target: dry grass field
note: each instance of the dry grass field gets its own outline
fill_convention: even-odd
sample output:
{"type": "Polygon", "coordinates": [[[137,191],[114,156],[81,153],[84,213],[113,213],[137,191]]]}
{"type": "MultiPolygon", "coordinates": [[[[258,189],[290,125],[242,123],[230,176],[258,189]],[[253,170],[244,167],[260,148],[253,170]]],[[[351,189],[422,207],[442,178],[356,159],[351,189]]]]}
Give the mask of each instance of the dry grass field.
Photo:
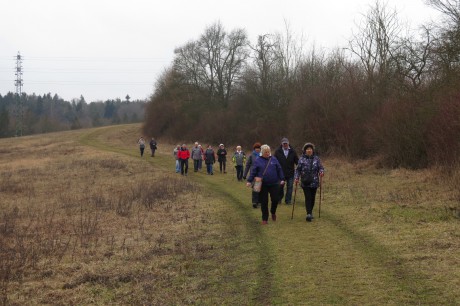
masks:
{"type": "Polygon", "coordinates": [[[321,216],[310,223],[305,222],[303,195],[298,190],[293,220],[291,220],[292,206],[281,205],[278,210],[278,221],[260,226],[260,211],[250,207],[250,190],[235,179],[233,172],[211,176],[191,171],[187,178],[174,173],[173,146],[159,142],[159,151],[153,159],[148,153],[141,159],[136,144],[140,129],[139,125],[118,126],[0,140],[0,305],[247,305],[460,305],[460,196],[453,182],[432,171],[385,170],[376,168],[374,162],[364,161],[352,164],[337,159],[323,158],[327,173],[324,179],[321,216]]]}

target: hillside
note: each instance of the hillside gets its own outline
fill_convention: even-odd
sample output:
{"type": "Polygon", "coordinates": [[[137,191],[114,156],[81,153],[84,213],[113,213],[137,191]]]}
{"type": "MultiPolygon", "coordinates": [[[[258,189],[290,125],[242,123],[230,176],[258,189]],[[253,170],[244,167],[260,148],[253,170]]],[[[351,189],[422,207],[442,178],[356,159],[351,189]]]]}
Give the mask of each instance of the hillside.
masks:
{"type": "Polygon", "coordinates": [[[158,155],[140,157],[136,143],[140,133],[140,125],[134,124],[6,139],[0,139],[0,281],[0,300],[3,305],[43,304],[156,305],[218,304],[249,305],[285,304],[294,305],[379,305],[383,304],[436,305],[457,305],[460,298],[460,231],[458,194],[430,170],[417,171],[377,169],[370,161],[351,163],[324,157],[326,175],[324,179],[320,219],[317,213],[314,222],[306,224],[303,194],[298,189],[293,221],[291,206],[281,205],[278,210],[278,221],[260,226],[260,211],[252,208],[249,189],[236,180],[233,172],[211,176],[192,172],[186,178],[174,173],[173,146],[159,141],[158,155]]]}

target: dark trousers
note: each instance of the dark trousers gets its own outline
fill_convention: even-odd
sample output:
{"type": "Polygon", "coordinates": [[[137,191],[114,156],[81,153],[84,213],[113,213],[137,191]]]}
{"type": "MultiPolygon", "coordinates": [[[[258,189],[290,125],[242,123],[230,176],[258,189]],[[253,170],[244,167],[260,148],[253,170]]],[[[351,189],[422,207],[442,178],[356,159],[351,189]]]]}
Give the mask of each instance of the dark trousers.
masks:
{"type": "Polygon", "coordinates": [[[243,176],[243,166],[241,165],[237,165],[236,167],[235,165],[236,171],[236,173],[238,181],[241,181],[243,176]]]}
{"type": "Polygon", "coordinates": [[[260,203],[259,198],[259,193],[257,192],[252,191],[252,204],[256,204],[260,203]]]}
{"type": "Polygon", "coordinates": [[[262,219],[263,221],[267,221],[269,216],[269,211],[268,207],[269,195],[270,195],[271,202],[270,213],[272,214],[276,214],[277,206],[278,205],[279,189],[280,185],[279,184],[271,185],[266,185],[262,182],[262,187],[260,192],[259,195],[259,201],[261,204],[262,215],[262,219]]]}
{"type": "Polygon", "coordinates": [[[317,188],[303,187],[302,188],[304,193],[305,199],[305,205],[307,214],[312,214],[313,208],[315,203],[316,191],[317,193],[317,188]]]}
{"type": "Polygon", "coordinates": [[[226,162],[225,160],[223,161],[219,161],[219,167],[221,173],[223,171],[226,172],[226,162]]]}
{"type": "Polygon", "coordinates": [[[144,153],[144,149],[146,149],[144,147],[140,147],[140,153],[141,157],[142,157],[144,153]]]}
{"type": "Polygon", "coordinates": [[[282,186],[280,186],[280,191],[279,202],[281,202],[284,196],[284,186],[286,186],[286,192],[285,203],[287,204],[291,204],[292,200],[293,185],[294,181],[294,177],[290,177],[292,178],[285,178],[285,184],[282,186]]]}
{"type": "Polygon", "coordinates": [[[195,159],[193,160],[194,164],[194,171],[197,172],[199,168],[199,164],[200,160],[195,160],[195,159]]]}
{"type": "Polygon", "coordinates": [[[180,159],[181,171],[181,173],[182,175],[187,174],[188,170],[188,159],[180,159]]]}
{"type": "Polygon", "coordinates": [[[156,149],[151,148],[151,156],[154,157],[155,155],[155,151],[156,149]]]}

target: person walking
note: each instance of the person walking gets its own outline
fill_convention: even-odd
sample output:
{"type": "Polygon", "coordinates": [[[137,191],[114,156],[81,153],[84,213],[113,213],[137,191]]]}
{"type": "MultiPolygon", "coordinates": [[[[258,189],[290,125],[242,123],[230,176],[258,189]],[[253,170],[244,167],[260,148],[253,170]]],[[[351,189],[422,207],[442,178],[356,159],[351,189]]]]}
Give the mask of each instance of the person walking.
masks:
{"type": "Polygon", "coordinates": [[[300,158],[294,174],[296,186],[300,182],[305,196],[306,220],[307,222],[311,222],[313,219],[313,209],[315,204],[315,200],[317,189],[319,186],[319,178],[324,176],[324,168],[322,164],[320,159],[315,152],[315,145],[309,142],[303,146],[302,155],[300,158]]]}
{"type": "Polygon", "coordinates": [[[156,140],[152,137],[151,141],[149,143],[151,151],[151,157],[154,157],[155,156],[155,152],[157,148],[157,144],[156,140]]]}
{"type": "Polygon", "coordinates": [[[214,164],[216,160],[215,153],[211,145],[208,145],[208,146],[204,153],[204,159],[206,166],[208,176],[209,175],[213,175],[213,164],[214,164]]]}
{"type": "Polygon", "coordinates": [[[261,189],[259,193],[259,199],[261,203],[262,219],[262,224],[264,225],[268,224],[269,210],[268,205],[269,197],[270,195],[271,203],[270,212],[273,221],[276,221],[276,212],[278,203],[279,191],[280,185],[284,185],[284,175],[281,166],[276,158],[271,156],[271,148],[267,145],[261,145],[261,156],[256,159],[251,171],[251,173],[247,180],[247,185],[248,187],[252,186],[252,182],[255,180],[261,179],[262,183],[261,189]]]}
{"type": "Polygon", "coordinates": [[[143,157],[145,146],[145,141],[143,137],[141,136],[138,140],[138,144],[140,149],[140,153],[141,157],[143,157]]]}
{"type": "Polygon", "coordinates": [[[204,157],[204,150],[201,144],[198,145],[198,146],[200,149],[201,154],[200,159],[198,165],[198,170],[200,171],[202,168],[202,164],[204,157]]]}
{"type": "Polygon", "coordinates": [[[183,144],[180,149],[178,153],[178,157],[180,162],[181,174],[187,176],[188,168],[188,161],[190,157],[190,152],[187,148],[186,144],[183,144]]]}
{"type": "MultiPolygon", "coordinates": [[[[274,155],[278,160],[282,168],[285,178],[286,193],[285,196],[285,204],[291,204],[293,188],[295,167],[298,163],[299,159],[297,154],[294,149],[290,146],[288,138],[282,138],[280,147],[276,150],[274,155]]],[[[282,201],[284,196],[284,186],[281,186],[280,188],[279,205],[282,201]]]]}
{"type": "Polygon", "coordinates": [[[191,151],[191,157],[193,161],[194,165],[194,172],[198,172],[199,168],[199,163],[202,158],[202,152],[200,147],[199,146],[198,142],[195,142],[194,146],[191,151]]]}
{"type": "MultiPolygon", "coordinates": [[[[249,172],[252,171],[252,167],[254,164],[256,160],[260,155],[261,148],[261,144],[259,142],[255,142],[253,146],[253,151],[249,157],[248,157],[243,175],[243,178],[245,181],[249,172]]],[[[257,192],[252,191],[252,204],[253,208],[257,208],[258,207],[259,199],[259,193],[257,192]]]]}
{"type": "Polygon", "coordinates": [[[180,165],[179,157],[178,156],[178,152],[180,151],[180,147],[182,146],[178,145],[177,145],[175,149],[174,148],[173,153],[175,160],[175,172],[178,173],[179,173],[181,168],[180,165]]]}
{"type": "Polygon", "coordinates": [[[218,149],[217,154],[219,165],[220,173],[226,173],[226,158],[227,152],[224,146],[224,144],[220,144],[218,149]]]}
{"type": "Polygon", "coordinates": [[[242,181],[243,179],[243,168],[246,161],[246,157],[245,153],[241,150],[241,146],[237,146],[232,158],[232,160],[235,166],[237,179],[238,181],[242,181]]]}

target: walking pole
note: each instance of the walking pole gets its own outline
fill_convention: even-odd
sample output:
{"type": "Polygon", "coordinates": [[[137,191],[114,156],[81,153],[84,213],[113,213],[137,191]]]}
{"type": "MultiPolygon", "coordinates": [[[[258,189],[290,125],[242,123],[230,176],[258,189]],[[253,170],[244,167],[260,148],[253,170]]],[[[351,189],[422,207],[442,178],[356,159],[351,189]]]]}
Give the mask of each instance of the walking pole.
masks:
{"type": "Polygon", "coordinates": [[[320,192],[319,207],[319,211],[318,216],[320,218],[321,211],[321,207],[322,193],[322,177],[320,174],[320,180],[319,184],[320,192]]]}
{"type": "Polygon", "coordinates": [[[292,209],[291,220],[293,219],[294,211],[294,209],[296,201],[296,194],[298,183],[295,183],[294,196],[293,204],[292,209]]]}

